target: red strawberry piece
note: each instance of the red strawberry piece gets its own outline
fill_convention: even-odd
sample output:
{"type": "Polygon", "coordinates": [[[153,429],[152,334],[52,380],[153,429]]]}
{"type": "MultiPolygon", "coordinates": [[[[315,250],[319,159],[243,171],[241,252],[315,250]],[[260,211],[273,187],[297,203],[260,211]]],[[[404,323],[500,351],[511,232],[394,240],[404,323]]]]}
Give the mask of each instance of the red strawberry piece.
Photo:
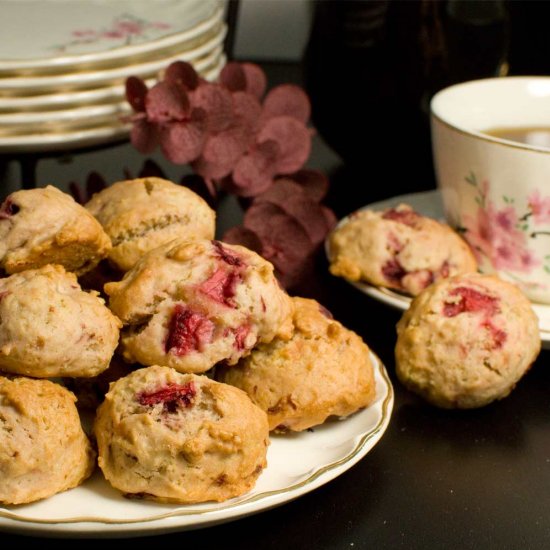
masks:
{"type": "Polygon", "coordinates": [[[240,267],[244,265],[242,258],[235,252],[223,246],[221,242],[213,239],[212,243],[215,248],[218,255],[222,260],[229,265],[233,266],[240,267]]]}
{"type": "Polygon", "coordinates": [[[237,350],[241,351],[246,349],[245,340],[250,331],[250,325],[241,325],[233,331],[235,339],[234,345],[237,350]]]}
{"type": "Polygon", "coordinates": [[[414,211],[409,209],[398,210],[396,209],[389,209],[383,213],[382,217],[383,219],[392,220],[406,225],[412,227],[416,225],[421,216],[414,211]]]}
{"type": "Polygon", "coordinates": [[[383,265],[381,270],[385,278],[392,283],[396,285],[401,286],[401,281],[403,277],[408,273],[399,262],[396,258],[389,260],[383,265]]]}
{"type": "Polygon", "coordinates": [[[235,308],[236,304],[233,299],[235,295],[237,285],[242,281],[242,275],[234,271],[228,271],[223,268],[219,268],[204,282],[199,287],[199,291],[215,301],[229,307],[235,308]]]}
{"type": "Polygon", "coordinates": [[[505,331],[498,328],[489,320],[485,320],[481,325],[487,330],[488,330],[492,340],[492,349],[498,349],[502,347],[506,341],[507,337],[507,333],[505,331]]]}
{"type": "Polygon", "coordinates": [[[187,408],[191,407],[196,394],[196,389],[193,381],[186,384],[180,384],[170,383],[160,389],[150,392],[143,392],[137,395],[137,399],[140,404],[144,406],[153,406],[157,404],[162,403],[165,412],[174,413],[178,408],[181,405],[187,408]]]}
{"type": "Polygon", "coordinates": [[[166,353],[172,353],[178,356],[181,356],[194,351],[201,351],[205,344],[211,343],[214,330],[214,325],[212,321],[202,314],[192,310],[181,304],[177,304],[174,309],[169,325],[168,336],[165,345],[165,349],[166,353]]]}
{"type": "Polygon", "coordinates": [[[467,287],[457,287],[450,291],[449,295],[453,297],[457,296],[461,299],[457,301],[444,302],[443,314],[448,317],[453,317],[465,312],[482,312],[488,315],[493,315],[499,312],[498,298],[490,296],[477,290],[467,287]]]}

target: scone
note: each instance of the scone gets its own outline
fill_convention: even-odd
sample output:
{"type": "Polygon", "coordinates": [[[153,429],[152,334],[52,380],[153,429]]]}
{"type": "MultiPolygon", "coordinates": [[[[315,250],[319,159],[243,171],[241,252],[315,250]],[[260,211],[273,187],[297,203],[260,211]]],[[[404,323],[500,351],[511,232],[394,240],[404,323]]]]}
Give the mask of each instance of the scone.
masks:
{"type": "Polygon", "coordinates": [[[347,221],[335,229],[329,238],[330,260],[330,272],[354,282],[363,281],[378,286],[394,289],[413,296],[437,280],[459,274],[477,271],[477,263],[472,251],[463,239],[447,225],[416,213],[410,206],[402,204],[394,208],[381,211],[366,210],[358,211],[351,215],[347,221]]]}
{"type": "Polygon", "coordinates": [[[98,374],[107,368],[118,343],[119,331],[121,324],[97,295],[81,291],[74,273],[67,273],[62,266],[49,265],[38,269],[21,272],[0,280],[0,370],[35,377],[90,377],[98,374]]]}
{"type": "Polygon", "coordinates": [[[196,239],[213,239],[215,230],[215,213],[202,198],[188,188],[163,179],[153,177],[118,182],[94,195],[86,205],[87,210],[97,218],[112,241],[113,247],[109,255],[109,260],[118,270],[127,271],[148,251],[177,238],[196,239]]]}
{"type": "Polygon", "coordinates": [[[435,405],[446,408],[469,408],[480,407],[508,395],[536,358],[541,346],[538,321],[529,301],[515,285],[490,275],[467,274],[440,281],[427,289],[416,297],[397,325],[396,374],[403,384],[435,405]]]}
{"type": "Polygon", "coordinates": [[[9,274],[54,263],[62,265],[69,271],[81,274],[91,270],[101,259],[106,257],[111,247],[110,240],[96,219],[82,206],[75,202],[71,196],[52,186],[48,187],[17,191],[9,195],[0,206],[0,266],[9,274]]]}
{"type": "Polygon", "coordinates": [[[266,456],[269,438],[266,414],[253,404],[245,393],[233,387],[213,381],[205,376],[178,373],[172,368],[153,366],[138,370],[113,384],[103,404],[99,407],[94,428],[98,446],[98,462],[106,478],[114,487],[130,496],[152,499],[165,502],[190,503],[209,501],[223,501],[249,491],[266,465],[266,456]]]}
{"type": "Polygon", "coordinates": [[[235,386],[245,391],[256,405],[267,413],[270,430],[284,431],[289,430],[300,431],[322,423],[330,416],[345,417],[371,404],[375,397],[374,371],[368,347],[357,334],[345,328],[338,322],[327,316],[327,312],[316,301],[295,297],[294,336],[288,341],[277,339],[268,344],[261,345],[234,367],[217,369],[216,376],[218,380],[235,386]]]}
{"type": "Polygon", "coordinates": [[[129,362],[137,362],[143,365],[157,365],[170,366],[181,372],[204,373],[221,360],[233,365],[258,343],[271,341],[274,337],[289,338],[292,331],[292,300],[280,287],[274,275],[272,265],[255,253],[241,246],[206,240],[194,241],[178,240],[147,253],[125,276],[122,281],[105,285],[111,309],[125,324],[121,337],[121,347],[124,358],[129,362]]]}
{"type": "Polygon", "coordinates": [[[91,473],[95,465],[95,454],[86,435],[82,429],[78,413],[74,403],[75,398],[68,390],[50,381],[21,378],[10,379],[0,376],[0,502],[6,504],[21,504],[43,499],[81,484],[91,473]]]}

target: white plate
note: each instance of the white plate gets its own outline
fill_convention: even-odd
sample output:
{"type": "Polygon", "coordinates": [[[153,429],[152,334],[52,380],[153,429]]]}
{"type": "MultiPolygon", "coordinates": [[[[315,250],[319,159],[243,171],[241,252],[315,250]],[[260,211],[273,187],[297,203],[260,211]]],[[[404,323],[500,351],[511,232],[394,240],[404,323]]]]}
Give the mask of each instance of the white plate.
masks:
{"type": "Polygon", "coordinates": [[[180,60],[191,62],[195,69],[199,72],[212,65],[222,53],[223,49],[222,43],[227,31],[227,25],[221,25],[219,33],[207,42],[194,50],[178,52],[168,57],[164,57],[143,63],[133,64],[124,64],[118,67],[101,70],[81,72],[72,72],[64,74],[27,77],[23,76],[0,78],[0,94],[17,94],[21,93],[34,94],[51,91],[78,89],[89,87],[122,83],[128,76],[136,76],[144,78],[150,78],[173,62],[180,60]]]}
{"type": "MultiPolygon", "coordinates": [[[[43,127],[41,131],[34,131],[29,133],[0,135],[0,153],[13,153],[44,152],[79,148],[105,144],[123,139],[129,135],[130,125],[118,122],[118,116],[107,125],[88,128],[78,128],[60,131],[52,131],[53,128],[43,127]]],[[[226,62],[226,58],[223,54],[217,64],[202,74],[206,80],[213,81],[217,79],[226,62]]]]}
{"type": "MultiPolygon", "coordinates": [[[[394,207],[401,203],[408,204],[419,213],[437,219],[444,220],[444,212],[441,198],[438,190],[414,193],[394,197],[367,205],[360,209],[382,210],[394,207]]],[[[410,297],[388,289],[364,283],[354,283],[352,285],[361,291],[375,299],[401,310],[406,310],[409,306],[411,301],[410,297]]],[[[545,349],[550,349],[550,305],[532,303],[533,308],[539,319],[539,323],[542,345],[545,349]]],[[[327,240],[327,255],[329,254],[327,240]]],[[[345,218],[340,223],[344,222],[345,218]]]]}
{"type": "Polygon", "coordinates": [[[330,421],[309,431],[296,434],[273,436],[267,454],[268,466],[261,475],[254,489],[243,496],[221,503],[179,506],[125,499],[105,481],[99,473],[79,487],[33,504],[10,508],[0,507],[0,530],[36,535],[61,536],[75,536],[152,535],[170,531],[192,529],[227,521],[271,508],[294,499],[326,483],[345,472],[367,454],[381,438],[389,423],[393,405],[393,389],[387,373],[380,360],[372,353],[372,359],[375,366],[376,400],[371,406],[345,419],[330,421]]]}
{"type": "Polygon", "coordinates": [[[117,60],[179,45],[209,31],[222,17],[224,3],[218,0],[119,0],[112,2],[96,0],[0,0],[0,37],[0,70],[5,73],[9,71],[32,70],[36,75],[40,70],[65,69],[78,65],[117,60]]]}
{"type": "MultiPolygon", "coordinates": [[[[35,111],[47,109],[53,110],[58,109],[62,109],[68,106],[87,105],[98,103],[119,101],[125,97],[125,84],[119,84],[119,85],[96,88],[88,90],[80,90],[63,93],[56,93],[25,96],[0,97],[0,114],[5,114],[17,111],[35,111]]],[[[145,81],[149,88],[158,81],[153,78],[145,81]]]]}
{"type": "Polygon", "coordinates": [[[121,116],[128,115],[132,112],[132,108],[126,100],[115,103],[95,105],[60,110],[29,112],[21,112],[5,114],[0,113],[0,136],[5,132],[16,132],[20,133],[32,131],[45,126],[47,127],[64,128],[79,125],[90,125],[110,122],[118,120],[121,116]]]}

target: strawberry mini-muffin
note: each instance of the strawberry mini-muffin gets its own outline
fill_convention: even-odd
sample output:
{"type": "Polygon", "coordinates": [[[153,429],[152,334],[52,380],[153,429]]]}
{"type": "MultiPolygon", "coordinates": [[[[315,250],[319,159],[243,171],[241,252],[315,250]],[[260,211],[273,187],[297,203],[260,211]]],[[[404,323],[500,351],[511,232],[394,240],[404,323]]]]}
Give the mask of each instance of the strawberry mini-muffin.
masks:
{"type": "Polygon", "coordinates": [[[194,503],[209,501],[223,501],[242,494],[250,490],[265,467],[269,436],[267,417],[241,390],[212,380],[205,376],[179,373],[168,367],[153,366],[138,370],[114,383],[98,411],[94,427],[98,448],[98,463],[108,481],[116,488],[129,496],[152,499],[165,502],[194,503]]]}
{"type": "Polygon", "coordinates": [[[294,334],[289,341],[277,339],[259,346],[236,366],[217,370],[216,379],[243,389],[257,405],[267,413],[271,431],[301,431],[322,423],[331,416],[345,417],[371,404],[375,397],[374,371],[368,347],[359,336],[333,319],[319,303],[313,300],[295,297],[294,334]]]}
{"type": "Polygon", "coordinates": [[[529,301],[516,286],[491,275],[467,274],[443,280],[431,286],[416,297],[397,325],[396,374],[403,384],[435,405],[446,408],[476,408],[507,396],[537,357],[541,347],[538,320],[529,301]]]}
{"type": "Polygon", "coordinates": [[[66,272],[61,265],[48,265],[38,269],[25,271],[0,280],[0,370],[12,373],[34,377],[93,377],[107,369],[118,343],[121,322],[109,310],[102,299],[95,294],[82,291],[74,274],[66,272]]]}
{"type": "Polygon", "coordinates": [[[435,281],[462,273],[477,271],[477,263],[471,250],[465,241],[448,226],[433,219],[418,214],[409,205],[401,204],[396,207],[382,211],[362,210],[351,215],[347,221],[335,229],[329,238],[331,273],[354,282],[363,281],[374,285],[393,289],[414,296],[435,281]]]}
{"type": "Polygon", "coordinates": [[[177,238],[196,239],[210,239],[214,237],[215,229],[215,213],[201,197],[189,189],[185,187],[160,178],[150,177],[117,182],[96,194],[92,198],[86,205],[86,209],[97,218],[112,241],[113,247],[109,254],[109,261],[114,267],[123,272],[128,270],[148,251],[177,238]]]}
{"type": "Polygon", "coordinates": [[[51,264],[62,264],[67,270],[80,275],[94,268],[100,260],[107,256],[111,248],[111,242],[98,221],[69,195],[52,186],[41,188],[16,191],[8,196],[0,207],[0,267],[10,274],[51,264]]]}
{"type": "Polygon", "coordinates": [[[290,298],[280,287],[274,275],[272,265],[257,254],[241,246],[206,240],[194,241],[177,240],[149,252],[125,276],[122,281],[105,285],[112,311],[119,316],[125,325],[121,337],[121,348],[125,360],[142,364],[170,366],[181,372],[203,373],[221,361],[231,365],[250,352],[257,343],[268,342],[277,336],[287,338],[291,337],[293,304],[290,298]]]}
{"type": "Polygon", "coordinates": [[[21,378],[10,379],[0,376],[0,503],[11,504],[21,504],[36,501],[77,486],[91,474],[95,465],[95,454],[89,441],[81,426],[74,395],[66,389],[50,381],[21,378]]]}

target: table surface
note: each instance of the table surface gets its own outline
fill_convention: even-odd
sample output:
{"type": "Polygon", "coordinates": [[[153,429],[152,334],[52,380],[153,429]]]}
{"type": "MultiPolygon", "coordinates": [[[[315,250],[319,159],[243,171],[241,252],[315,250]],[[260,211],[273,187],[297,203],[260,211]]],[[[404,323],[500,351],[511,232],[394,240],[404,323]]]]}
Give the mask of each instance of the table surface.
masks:
{"type": "MultiPolygon", "coordinates": [[[[345,282],[328,275],[326,260],[320,257],[316,277],[301,294],[317,298],[345,325],[360,334],[386,365],[395,388],[395,405],[389,428],[375,448],[347,472],[317,490],[274,509],[218,526],[140,539],[134,542],[195,548],[221,543],[226,547],[248,549],[312,548],[329,549],[388,548],[544,548],[550,544],[550,425],[548,351],[543,351],[534,365],[508,398],[481,409],[468,411],[446,411],[431,407],[404,389],[395,378],[393,353],[399,312],[360,293],[345,282]]],[[[52,183],[64,188],[72,181],[84,182],[90,170],[99,171],[109,181],[123,179],[124,168],[136,174],[145,160],[126,143],[102,149],[40,160],[37,167],[37,185],[52,183]]],[[[340,216],[366,203],[407,190],[397,185],[382,185],[368,180],[368,169],[345,165],[317,135],[308,167],[323,169],[331,178],[332,185],[329,202],[340,216]]],[[[3,195],[17,186],[18,160],[0,157],[0,182],[3,195]]],[[[270,83],[300,79],[293,67],[267,66],[270,83]]],[[[229,226],[238,220],[239,213],[233,203],[219,213],[221,225],[229,226]]],[[[19,535],[4,534],[1,540],[4,547],[24,541],[19,535]]],[[[156,158],[170,176],[176,178],[182,171],[156,158]]],[[[39,544],[38,540],[30,539],[24,543],[39,544]]]]}

